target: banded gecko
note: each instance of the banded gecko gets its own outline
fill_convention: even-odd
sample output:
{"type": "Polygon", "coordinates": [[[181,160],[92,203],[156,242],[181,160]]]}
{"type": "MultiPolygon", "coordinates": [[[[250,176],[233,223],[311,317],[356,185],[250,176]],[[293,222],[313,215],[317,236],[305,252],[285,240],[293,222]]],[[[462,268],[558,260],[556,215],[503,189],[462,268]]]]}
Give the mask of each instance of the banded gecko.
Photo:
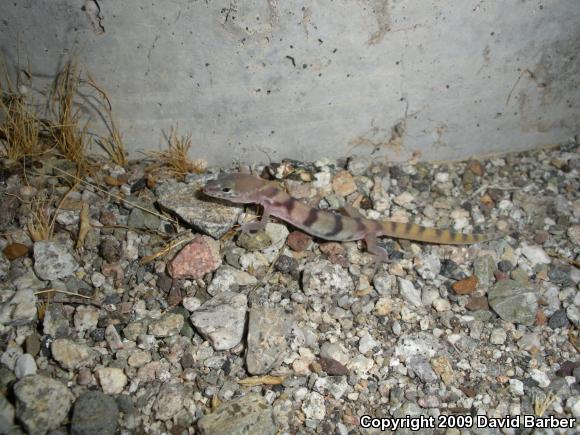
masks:
{"type": "Polygon", "coordinates": [[[264,212],[260,221],[244,224],[241,231],[253,231],[263,229],[267,223],[270,216],[278,217],[309,234],[322,239],[336,241],[346,241],[365,240],[367,251],[375,256],[375,262],[387,260],[387,253],[377,245],[377,237],[385,236],[402,239],[441,244],[464,245],[482,242],[501,237],[499,234],[459,233],[444,229],[430,228],[410,223],[402,223],[386,220],[380,221],[367,218],[354,207],[348,206],[344,208],[345,215],[311,207],[287,194],[274,183],[249,174],[235,173],[222,175],[206,184],[203,191],[206,195],[236,203],[255,203],[263,206],[264,212]]]}

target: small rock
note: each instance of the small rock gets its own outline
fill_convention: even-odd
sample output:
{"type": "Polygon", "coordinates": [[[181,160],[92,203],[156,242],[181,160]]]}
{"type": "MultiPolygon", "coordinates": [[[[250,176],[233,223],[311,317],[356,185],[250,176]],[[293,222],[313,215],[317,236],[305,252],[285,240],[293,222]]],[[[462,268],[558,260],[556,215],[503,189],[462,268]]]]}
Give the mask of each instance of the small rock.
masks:
{"type": "Polygon", "coordinates": [[[212,272],[218,268],[221,264],[221,257],[219,251],[219,242],[207,236],[201,235],[196,235],[192,241],[177,254],[168,266],[168,273],[175,279],[185,279],[189,278],[200,279],[207,273],[212,272]]]}
{"type": "Polygon", "coordinates": [[[163,420],[163,421],[172,419],[183,407],[186,396],[186,392],[182,384],[164,384],[161,388],[154,404],[155,416],[158,420],[163,420]]]}
{"type": "Polygon", "coordinates": [[[28,336],[27,335],[24,345],[25,352],[35,357],[39,354],[40,350],[40,341],[39,337],[37,333],[34,333],[28,336]]]}
{"type": "Polygon", "coordinates": [[[327,377],[319,377],[316,381],[314,385],[314,390],[319,393],[323,395],[329,394],[336,400],[340,400],[345,393],[350,388],[345,376],[329,376],[327,377]]]}
{"type": "Polygon", "coordinates": [[[414,196],[408,192],[403,192],[403,193],[395,197],[393,201],[398,205],[405,208],[412,208],[415,200],[414,196]]]}
{"type": "Polygon", "coordinates": [[[113,398],[99,391],[88,391],[81,395],[74,404],[71,422],[71,435],[114,435],[117,429],[117,420],[119,412],[117,404],[113,398]]]}
{"type": "Polygon", "coordinates": [[[249,232],[242,232],[239,236],[236,243],[238,246],[250,252],[257,251],[264,249],[272,245],[272,241],[270,237],[264,229],[259,231],[249,232]]]}
{"type": "Polygon", "coordinates": [[[256,278],[248,273],[240,270],[228,265],[222,265],[215,273],[213,278],[206,291],[211,295],[214,296],[220,292],[227,291],[237,291],[240,286],[249,286],[254,285],[258,282],[256,278]]]}
{"type": "Polygon", "coordinates": [[[578,307],[574,305],[570,305],[566,310],[566,313],[568,318],[577,328],[580,327],[580,311],[578,307]]]}
{"type": "Polygon", "coordinates": [[[474,277],[476,275],[479,286],[483,289],[487,289],[493,284],[495,268],[496,268],[495,262],[494,258],[490,255],[485,255],[476,258],[474,262],[474,277]]]}
{"type": "Polygon", "coordinates": [[[292,231],[289,235],[287,239],[287,243],[290,248],[297,252],[301,252],[308,249],[312,242],[312,237],[300,231],[292,231]]]}
{"type": "Polygon", "coordinates": [[[510,279],[497,282],[488,292],[488,296],[489,304],[498,315],[504,320],[508,322],[519,323],[528,326],[532,326],[535,320],[538,307],[537,295],[533,290],[528,288],[513,280],[510,279]]]}
{"type": "Polygon", "coordinates": [[[15,413],[14,407],[6,398],[4,394],[0,394],[0,433],[9,434],[20,434],[21,432],[14,423],[14,419],[15,413]]]}
{"type": "Polygon", "coordinates": [[[507,338],[507,334],[504,328],[494,328],[491,333],[490,337],[490,341],[491,343],[496,345],[500,345],[504,344],[507,338]]]}
{"type": "Polygon", "coordinates": [[[310,419],[321,420],[325,418],[326,414],[325,404],[324,397],[320,393],[316,392],[310,392],[306,397],[302,404],[301,408],[306,417],[310,419]]]}
{"type": "Polygon", "coordinates": [[[11,243],[2,250],[7,259],[11,261],[28,254],[29,249],[26,245],[19,243],[11,243]]]}
{"type": "Polygon", "coordinates": [[[151,361],[151,355],[149,352],[145,351],[136,351],[130,355],[127,361],[128,365],[132,367],[136,367],[138,368],[143,366],[151,361]]]}
{"type": "Polygon", "coordinates": [[[198,422],[198,428],[201,435],[235,435],[256,434],[273,435],[277,433],[277,430],[273,420],[272,409],[265,399],[256,393],[251,393],[238,399],[223,403],[213,412],[202,417],[198,422]]]}
{"type": "Polygon", "coordinates": [[[419,289],[415,288],[414,284],[410,281],[399,277],[398,280],[399,290],[403,298],[408,302],[415,306],[422,306],[421,292],[419,289]]]}
{"type": "Polygon", "coordinates": [[[159,205],[163,208],[177,215],[191,226],[198,228],[205,233],[218,240],[229,231],[237,221],[242,211],[242,207],[234,204],[227,204],[211,200],[207,198],[199,199],[199,191],[204,184],[206,180],[202,180],[189,184],[173,182],[174,181],[158,184],[156,188],[156,193],[159,205]]]}
{"type": "Polygon", "coordinates": [[[17,361],[14,369],[15,375],[18,379],[22,379],[23,377],[32,375],[36,375],[37,369],[36,363],[32,355],[25,353],[19,357],[17,361]]]}
{"type": "Polygon", "coordinates": [[[517,379],[510,379],[509,382],[510,386],[510,390],[514,395],[519,396],[523,396],[524,394],[524,383],[521,381],[517,379]]]}
{"type": "Polygon", "coordinates": [[[63,338],[69,336],[71,332],[71,329],[69,323],[69,315],[65,312],[64,307],[60,304],[51,304],[46,307],[43,323],[43,332],[48,335],[58,338],[63,338]]]}
{"type": "Polygon", "coordinates": [[[487,298],[483,296],[478,296],[480,297],[471,297],[468,301],[465,306],[468,310],[473,311],[484,310],[488,310],[489,306],[487,298]]]}
{"type": "Polygon", "coordinates": [[[422,382],[427,383],[432,383],[438,380],[438,376],[437,375],[427,360],[423,357],[419,355],[414,355],[406,360],[406,367],[419,378],[422,382]]]}
{"type": "Polygon", "coordinates": [[[440,377],[443,382],[447,385],[451,385],[455,380],[455,372],[449,359],[444,356],[433,358],[430,362],[433,369],[440,377]]]}
{"type": "Polygon", "coordinates": [[[32,288],[23,288],[16,291],[10,300],[1,304],[0,307],[0,324],[5,325],[24,325],[34,320],[37,314],[36,303],[36,297],[32,288]]]}
{"type": "Polygon", "coordinates": [[[205,338],[210,341],[215,350],[228,350],[239,344],[243,336],[247,301],[246,295],[232,292],[222,292],[207,301],[197,310],[191,315],[191,322],[199,332],[205,338]]]}
{"type": "Polygon", "coordinates": [[[564,286],[570,286],[575,285],[571,277],[571,267],[566,265],[559,265],[549,270],[548,275],[550,281],[556,284],[564,286]]]}
{"type": "Polygon", "coordinates": [[[501,260],[497,265],[499,270],[500,271],[504,273],[508,273],[512,270],[514,266],[513,265],[510,261],[505,260],[501,260]]]}
{"type": "Polygon", "coordinates": [[[340,343],[334,343],[326,342],[321,346],[320,353],[321,358],[325,358],[336,361],[345,366],[349,363],[350,357],[346,348],[340,343]]]}
{"type": "Polygon", "coordinates": [[[127,383],[127,377],[124,373],[122,369],[115,367],[104,367],[96,369],[95,373],[98,379],[102,389],[105,394],[115,395],[121,393],[127,383]]]}
{"type": "Polygon", "coordinates": [[[448,311],[451,309],[451,305],[449,301],[446,299],[440,298],[436,298],[432,303],[433,308],[438,312],[443,312],[448,311]]]}
{"type": "Polygon", "coordinates": [[[342,170],[335,175],[332,181],[332,186],[336,195],[341,196],[347,196],[357,191],[357,187],[353,177],[348,171],[342,170]]]}
{"type": "Polygon", "coordinates": [[[348,370],[346,366],[335,360],[331,358],[320,357],[318,361],[320,365],[322,370],[329,375],[334,376],[343,376],[348,374],[348,370]]]}
{"type": "Polygon", "coordinates": [[[393,308],[393,301],[388,297],[380,297],[375,304],[374,309],[374,314],[381,317],[389,315],[392,312],[393,308]]]}
{"type": "Polygon", "coordinates": [[[187,297],[183,298],[182,303],[183,307],[188,311],[191,312],[195,311],[201,306],[202,302],[199,298],[195,297],[187,297]]]}
{"type": "Polygon", "coordinates": [[[530,374],[531,378],[535,380],[539,384],[540,388],[545,388],[549,386],[551,382],[549,378],[545,373],[538,369],[531,369],[530,374]]]}
{"type": "Polygon", "coordinates": [[[246,364],[249,373],[254,375],[263,374],[278,366],[286,356],[288,346],[287,341],[291,326],[291,319],[285,314],[283,309],[257,306],[250,310],[248,326],[246,364]]]}
{"type": "Polygon", "coordinates": [[[66,386],[59,382],[50,378],[38,375],[26,376],[14,385],[14,393],[16,400],[16,415],[24,427],[29,433],[38,434],[43,434],[50,430],[58,428],[67,416],[73,399],[73,397],[66,386]]]}
{"type": "Polygon", "coordinates": [[[105,330],[105,339],[110,349],[114,352],[124,348],[122,340],[119,333],[114,325],[110,323],[105,330]]]}
{"type": "Polygon", "coordinates": [[[420,257],[420,259],[416,265],[415,268],[420,276],[424,279],[428,280],[432,280],[436,278],[439,274],[441,270],[441,263],[438,256],[428,254],[420,257]]]}
{"type": "Polygon", "coordinates": [[[366,332],[360,339],[358,345],[359,351],[362,355],[370,351],[373,351],[374,348],[380,347],[380,343],[376,340],[374,339],[370,333],[366,332]]]}
{"type": "Polygon", "coordinates": [[[570,227],[569,227],[567,231],[567,234],[571,241],[575,246],[579,246],[580,244],[580,225],[575,225],[570,227]]]}
{"type": "Polygon", "coordinates": [[[92,330],[97,327],[98,322],[99,318],[99,311],[96,307],[90,306],[85,306],[81,305],[76,308],[74,317],[74,321],[75,329],[79,332],[83,332],[88,330],[92,330]]]}
{"type": "Polygon", "coordinates": [[[182,315],[173,313],[167,313],[160,318],[155,320],[151,322],[148,329],[148,333],[157,337],[167,337],[171,336],[176,335],[180,332],[184,324],[184,319],[182,315]]]}
{"type": "Polygon", "coordinates": [[[68,369],[76,369],[84,365],[88,365],[92,362],[93,354],[91,349],[87,345],[83,344],[77,343],[69,339],[57,339],[52,342],[51,350],[53,358],[60,363],[63,368],[68,369]]]}
{"type": "Polygon", "coordinates": [[[302,283],[304,293],[308,296],[326,294],[339,294],[352,292],[354,289],[354,283],[349,273],[341,267],[333,264],[327,260],[323,260],[316,262],[311,262],[307,263],[303,272],[302,283]]]}
{"type": "Polygon", "coordinates": [[[525,241],[522,245],[522,253],[530,262],[532,266],[536,266],[538,264],[549,264],[551,261],[551,259],[545,251],[539,246],[528,245],[525,241]]]}
{"type": "Polygon", "coordinates": [[[553,329],[561,328],[565,328],[569,326],[569,322],[567,317],[566,310],[560,309],[553,313],[548,322],[548,326],[553,329]]]}
{"type": "Polygon", "coordinates": [[[38,277],[43,280],[54,280],[72,275],[78,268],[78,264],[72,255],[68,252],[69,248],[59,243],[52,241],[43,241],[34,242],[33,252],[34,250],[34,269],[38,277]]]}
{"type": "Polygon", "coordinates": [[[452,284],[452,288],[456,294],[463,295],[470,294],[474,291],[478,284],[478,280],[477,276],[473,275],[456,282],[452,284]]]}

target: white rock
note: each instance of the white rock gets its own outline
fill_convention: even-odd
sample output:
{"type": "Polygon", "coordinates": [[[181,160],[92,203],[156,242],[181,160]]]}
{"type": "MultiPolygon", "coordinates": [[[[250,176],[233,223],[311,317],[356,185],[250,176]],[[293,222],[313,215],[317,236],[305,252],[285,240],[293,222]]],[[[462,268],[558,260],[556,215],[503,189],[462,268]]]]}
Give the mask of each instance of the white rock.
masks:
{"type": "Polygon", "coordinates": [[[90,306],[84,306],[82,305],[77,307],[75,313],[74,317],[74,321],[75,329],[80,332],[91,330],[97,327],[98,322],[99,318],[99,311],[96,307],[90,306]]]}
{"type": "Polygon", "coordinates": [[[15,375],[19,380],[25,376],[36,375],[37,371],[37,366],[33,356],[27,353],[25,353],[19,357],[16,363],[14,370],[15,375]]]}
{"type": "Polygon", "coordinates": [[[248,273],[228,265],[223,265],[216,271],[212,280],[207,289],[207,292],[212,296],[224,291],[236,291],[239,286],[255,285],[258,282],[256,278],[248,273]]]}
{"type": "Polygon", "coordinates": [[[367,333],[362,336],[359,341],[359,352],[363,354],[373,350],[373,348],[380,346],[380,342],[379,342],[373,338],[371,334],[367,332],[367,333]]]}
{"type": "Polygon", "coordinates": [[[545,373],[538,369],[532,369],[530,372],[530,376],[536,381],[537,381],[540,387],[541,388],[545,388],[549,386],[551,382],[547,375],[545,373]]]}
{"type": "Polygon", "coordinates": [[[438,312],[443,312],[448,311],[451,309],[451,305],[449,301],[446,299],[440,298],[438,298],[434,300],[432,304],[434,309],[438,312]]]}
{"type": "Polygon", "coordinates": [[[190,312],[196,311],[201,305],[202,303],[200,299],[195,297],[184,297],[182,301],[182,305],[190,312]]]}
{"type": "Polygon", "coordinates": [[[210,341],[215,350],[227,350],[233,348],[241,342],[244,332],[245,321],[247,302],[247,298],[244,294],[229,292],[222,292],[207,301],[197,310],[191,315],[191,321],[200,334],[210,341]]]}
{"type": "Polygon", "coordinates": [[[113,395],[121,393],[127,383],[127,377],[124,373],[122,369],[113,367],[104,367],[96,370],[95,372],[104,393],[113,395]]]}
{"type": "Polygon", "coordinates": [[[302,410],[306,417],[307,418],[318,420],[321,420],[325,418],[326,412],[324,398],[320,393],[316,392],[310,392],[302,404],[302,410]]]}
{"type": "Polygon", "coordinates": [[[398,277],[399,290],[402,297],[408,302],[415,306],[421,306],[422,304],[421,294],[420,290],[416,289],[412,282],[408,280],[398,277]]]}
{"type": "Polygon", "coordinates": [[[499,345],[500,345],[506,342],[507,336],[505,329],[501,328],[496,328],[492,330],[490,337],[490,341],[492,344],[499,345]]]}
{"type": "Polygon", "coordinates": [[[529,245],[523,241],[522,246],[522,253],[530,262],[534,266],[538,264],[550,264],[551,260],[547,253],[540,247],[535,245],[529,245]]]}
{"type": "Polygon", "coordinates": [[[43,280],[54,280],[67,277],[73,274],[78,268],[78,264],[72,255],[68,251],[67,246],[53,241],[43,241],[34,242],[33,253],[34,251],[34,270],[38,277],[43,280]]]}
{"type": "Polygon", "coordinates": [[[511,392],[515,395],[519,396],[523,396],[524,394],[524,386],[523,382],[517,379],[511,379],[509,380],[510,388],[511,392]]]}

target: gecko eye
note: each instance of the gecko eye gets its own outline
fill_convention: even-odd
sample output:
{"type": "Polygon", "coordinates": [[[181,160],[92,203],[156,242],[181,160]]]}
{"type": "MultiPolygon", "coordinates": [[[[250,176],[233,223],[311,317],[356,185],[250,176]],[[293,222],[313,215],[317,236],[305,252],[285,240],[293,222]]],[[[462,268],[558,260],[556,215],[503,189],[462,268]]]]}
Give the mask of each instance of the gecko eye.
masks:
{"type": "Polygon", "coordinates": [[[228,193],[231,192],[232,189],[228,187],[225,187],[220,190],[224,193],[228,193]]]}

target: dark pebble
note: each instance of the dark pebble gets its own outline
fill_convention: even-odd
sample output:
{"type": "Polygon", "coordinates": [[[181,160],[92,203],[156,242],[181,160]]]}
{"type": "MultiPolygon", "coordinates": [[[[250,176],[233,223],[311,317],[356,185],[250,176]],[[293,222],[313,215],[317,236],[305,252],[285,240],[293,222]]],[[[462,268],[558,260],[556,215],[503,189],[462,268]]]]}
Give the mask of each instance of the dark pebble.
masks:
{"type": "Polygon", "coordinates": [[[298,266],[298,262],[293,258],[285,255],[281,255],[277,260],[275,265],[275,269],[283,273],[292,274],[296,270],[298,266]]]}
{"type": "Polygon", "coordinates": [[[348,375],[348,369],[344,365],[337,361],[331,358],[321,357],[318,361],[323,371],[329,375],[338,376],[348,375]]]}
{"type": "Polygon", "coordinates": [[[90,335],[92,339],[96,342],[99,342],[104,340],[105,338],[105,328],[95,328],[94,330],[90,332],[90,335]]]}
{"type": "Polygon", "coordinates": [[[548,272],[548,276],[551,282],[561,285],[566,286],[570,286],[574,284],[570,276],[571,270],[570,266],[564,265],[560,265],[553,268],[548,272]]]}
{"type": "Polygon", "coordinates": [[[455,280],[460,280],[465,278],[465,274],[454,261],[447,259],[442,261],[440,274],[448,278],[455,280]]]}
{"type": "Polygon", "coordinates": [[[499,262],[497,266],[500,271],[506,273],[510,272],[513,268],[514,267],[512,263],[511,262],[506,260],[503,260],[499,262]]]}
{"type": "Polygon", "coordinates": [[[556,372],[556,375],[561,377],[572,376],[573,374],[580,365],[578,362],[568,361],[563,362],[560,367],[556,372]]]}
{"type": "Polygon", "coordinates": [[[113,398],[99,391],[89,391],[80,396],[75,403],[71,421],[71,435],[113,435],[117,428],[118,406],[113,398]]]}
{"type": "Polygon", "coordinates": [[[565,328],[569,326],[569,321],[567,317],[566,312],[564,309],[560,309],[555,312],[554,313],[550,318],[548,322],[548,326],[553,329],[561,328],[565,328]]]}
{"type": "Polygon", "coordinates": [[[109,263],[115,263],[119,260],[121,255],[120,248],[120,242],[115,239],[111,237],[104,237],[100,245],[100,253],[103,258],[109,263]]]}
{"type": "Polygon", "coordinates": [[[164,273],[159,273],[158,276],[157,283],[157,287],[165,293],[169,292],[172,286],[173,281],[171,277],[168,274],[164,273]]]}
{"type": "Polygon", "coordinates": [[[41,347],[41,343],[39,337],[36,333],[33,333],[33,334],[26,337],[25,342],[25,352],[35,357],[39,354],[41,347]]]}

